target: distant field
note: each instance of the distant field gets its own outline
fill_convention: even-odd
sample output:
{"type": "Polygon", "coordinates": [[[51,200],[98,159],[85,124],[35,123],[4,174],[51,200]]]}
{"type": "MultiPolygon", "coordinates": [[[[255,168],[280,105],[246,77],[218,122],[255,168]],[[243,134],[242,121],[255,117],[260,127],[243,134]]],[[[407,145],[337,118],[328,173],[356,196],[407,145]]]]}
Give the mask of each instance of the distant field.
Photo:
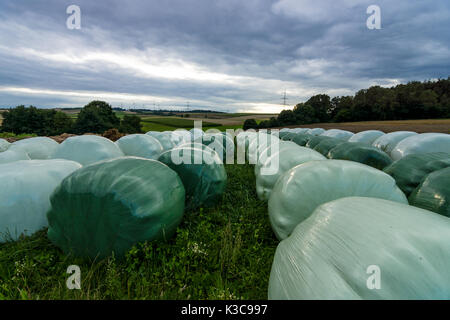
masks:
{"type": "Polygon", "coordinates": [[[420,133],[433,132],[450,133],[450,119],[427,119],[425,120],[410,120],[388,121],[371,121],[359,122],[337,123],[319,123],[307,125],[301,125],[287,126],[291,128],[312,128],[335,129],[347,130],[354,132],[359,132],[367,130],[380,130],[387,133],[397,131],[412,131],[420,133]]]}

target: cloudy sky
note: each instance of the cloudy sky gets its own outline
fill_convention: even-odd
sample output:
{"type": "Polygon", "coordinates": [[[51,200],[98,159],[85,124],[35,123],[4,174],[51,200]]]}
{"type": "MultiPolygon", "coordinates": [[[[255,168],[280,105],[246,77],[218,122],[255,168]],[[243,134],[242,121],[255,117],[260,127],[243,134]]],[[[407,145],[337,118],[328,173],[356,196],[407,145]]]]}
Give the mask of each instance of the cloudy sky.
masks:
{"type": "Polygon", "coordinates": [[[23,104],[44,107],[79,107],[95,99],[108,100],[113,106],[184,109],[189,101],[190,107],[230,111],[270,113],[282,110],[282,95],[285,90],[291,106],[319,93],[326,93],[332,96],[353,94],[358,90],[373,85],[389,86],[408,81],[450,77],[450,2],[446,0],[250,0],[46,0],[0,0],[0,108],[23,104]],[[68,6],[75,4],[81,8],[81,29],[69,30],[66,25],[68,6]],[[381,30],[367,29],[367,7],[377,4],[381,9],[381,30]]]}

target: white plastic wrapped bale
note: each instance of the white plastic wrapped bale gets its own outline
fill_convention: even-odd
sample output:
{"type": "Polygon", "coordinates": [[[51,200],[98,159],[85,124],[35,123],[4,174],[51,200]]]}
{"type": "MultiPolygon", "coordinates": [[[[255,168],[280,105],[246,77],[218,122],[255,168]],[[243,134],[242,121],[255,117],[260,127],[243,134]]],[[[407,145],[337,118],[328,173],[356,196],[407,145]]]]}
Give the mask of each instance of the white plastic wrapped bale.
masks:
{"type": "Polygon", "coordinates": [[[3,152],[0,152],[0,164],[4,164],[14,162],[21,160],[31,160],[27,153],[21,149],[11,150],[7,150],[3,152]]]}
{"type": "Polygon", "coordinates": [[[201,144],[202,136],[205,134],[203,130],[198,128],[192,128],[190,131],[190,132],[192,136],[192,140],[196,142],[200,142],[201,144]]]}
{"type": "Polygon", "coordinates": [[[389,155],[390,155],[392,151],[399,142],[405,139],[414,135],[417,135],[417,133],[409,131],[398,131],[396,132],[392,132],[381,136],[373,142],[373,146],[385,152],[389,155]]]}
{"type": "Polygon", "coordinates": [[[178,139],[179,139],[179,142],[175,145],[178,145],[189,142],[192,140],[192,136],[191,132],[184,129],[177,129],[171,132],[173,142],[178,139]],[[175,137],[177,136],[181,137],[179,138],[175,137]]]}
{"type": "Polygon", "coordinates": [[[116,144],[110,140],[102,137],[91,135],[84,135],[82,136],[77,136],[66,139],[63,143],[59,145],[52,157],[54,159],[63,159],[75,161],[84,166],[92,164],[99,161],[112,159],[124,156],[124,154],[116,144]]]}
{"type": "Polygon", "coordinates": [[[157,139],[149,135],[143,134],[134,134],[121,137],[116,143],[124,154],[124,155],[129,156],[133,156],[145,158],[150,159],[158,159],[163,151],[163,147],[157,139]]]}
{"type": "Polygon", "coordinates": [[[298,146],[295,142],[290,141],[286,141],[280,140],[279,143],[278,148],[273,148],[273,146],[269,146],[262,151],[259,155],[254,169],[255,175],[258,175],[261,167],[272,155],[286,149],[299,147],[298,146]]]}
{"type": "Polygon", "coordinates": [[[1,138],[0,139],[0,152],[3,152],[7,150],[11,144],[6,140],[1,138]]]}
{"type": "Polygon", "coordinates": [[[53,153],[55,152],[59,145],[56,141],[50,138],[44,137],[36,137],[34,138],[30,138],[17,141],[11,144],[9,150],[21,150],[27,153],[30,158],[36,160],[41,160],[50,159],[53,153]]]}
{"type": "Polygon", "coordinates": [[[363,131],[355,134],[349,138],[348,142],[357,142],[361,143],[370,144],[370,145],[377,139],[384,135],[385,135],[385,133],[381,131],[377,130],[369,130],[367,131],[363,131]]]}
{"type": "Polygon", "coordinates": [[[350,197],[327,203],[316,209],[312,216],[298,226],[290,237],[280,243],[276,251],[270,276],[268,294],[269,299],[282,300],[296,299],[325,300],[338,299],[393,300],[407,300],[450,299],[450,219],[426,210],[395,202],[372,198],[350,197]]]}
{"type": "Polygon", "coordinates": [[[271,147],[275,150],[279,147],[280,139],[273,135],[265,133],[258,133],[252,140],[249,145],[247,155],[248,162],[251,164],[256,164],[259,156],[266,148],[271,147]]]}
{"type": "Polygon", "coordinates": [[[31,235],[35,232],[47,226],[47,221],[46,214],[50,206],[50,202],[49,198],[51,194],[65,177],[81,167],[80,163],[64,160],[30,160],[26,161],[19,161],[12,163],[0,165],[0,242],[11,240],[17,240],[22,234],[27,235],[31,235]]]}
{"type": "Polygon", "coordinates": [[[309,217],[316,208],[324,203],[341,198],[353,196],[358,196],[380,198],[407,204],[407,199],[403,192],[399,189],[392,177],[381,171],[360,163],[343,160],[324,160],[322,161],[312,161],[294,167],[279,178],[273,189],[269,199],[269,217],[272,227],[278,239],[282,240],[289,236],[296,226],[309,217]]]}
{"type": "Polygon", "coordinates": [[[314,129],[309,129],[304,133],[309,134],[316,136],[321,135],[326,131],[324,129],[320,128],[312,128],[314,129]]]}
{"type": "Polygon", "coordinates": [[[299,146],[294,143],[295,147],[281,149],[279,152],[272,155],[267,159],[259,169],[256,176],[256,187],[258,198],[264,201],[268,201],[274,186],[279,178],[286,172],[296,166],[311,161],[327,160],[324,156],[314,150],[304,147],[299,146]]]}
{"type": "Polygon", "coordinates": [[[450,153],[450,135],[441,133],[425,133],[423,134],[414,135],[399,142],[395,147],[391,153],[391,157],[395,160],[398,160],[408,155],[413,154],[429,153],[440,152],[450,153]]]}
{"type": "Polygon", "coordinates": [[[151,132],[147,132],[146,134],[158,140],[162,146],[163,147],[163,151],[167,151],[175,147],[175,144],[173,143],[170,135],[161,132],[149,131],[151,132]]]}
{"type": "Polygon", "coordinates": [[[355,134],[349,131],[337,129],[330,129],[321,134],[321,136],[326,136],[335,138],[343,140],[348,140],[355,134]]]}
{"type": "Polygon", "coordinates": [[[311,129],[303,128],[295,128],[291,130],[293,131],[291,132],[299,134],[300,133],[305,133],[311,129]]]}

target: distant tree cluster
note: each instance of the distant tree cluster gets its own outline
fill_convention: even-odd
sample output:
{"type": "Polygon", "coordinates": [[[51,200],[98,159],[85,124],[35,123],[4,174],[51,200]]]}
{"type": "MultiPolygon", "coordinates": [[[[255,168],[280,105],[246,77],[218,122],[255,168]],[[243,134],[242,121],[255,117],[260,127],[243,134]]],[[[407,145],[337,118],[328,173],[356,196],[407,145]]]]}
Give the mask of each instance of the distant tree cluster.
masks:
{"type": "Polygon", "coordinates": [[[122,133],[142,133],[141,117],[134,115],[125,115],[121,121],[108,103],[101,101],[93,101],[81,109],[76,120],[72,120],[69,115],[63,112],[54,110],[41,109],[31,106],[30,107],[20,106],[10,109],[2,114],[4,119],[0,131],[3,132],[11,132],[16,134],[29,133],[34,133],[41,136],[59,135],[63,133],[73,133],[77,134],[92,133],[96,133],[100,134],[111,129],[117,129],[122,133]]]}
{"type": "Polygon", "coordinates": [[[435,81],[417,82],[417,81],[399,85],[391,88],[386,88],[375,86],[357,92],[355,96],[339,96],[331,99],[328,95],[322,94],[311,97],[308,101],[296,105],[293,110],[284,110],[276,117],[260,122],[257,128],[264,128],[330,122],[344,122],[369,121],[427,119],[450,118],[450,76],[449,78],[435,81]]]}

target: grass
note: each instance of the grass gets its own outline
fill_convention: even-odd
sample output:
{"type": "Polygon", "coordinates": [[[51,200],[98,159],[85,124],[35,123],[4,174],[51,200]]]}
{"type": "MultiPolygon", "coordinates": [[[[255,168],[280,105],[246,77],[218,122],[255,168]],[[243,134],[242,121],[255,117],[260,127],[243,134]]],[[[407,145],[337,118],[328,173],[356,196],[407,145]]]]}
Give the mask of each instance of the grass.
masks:
{"type": "Polygon", "coordinates": [[[20,140],[31,137],[35,137],[38,135],[34,134],[28,134],[26,133],[17,135],[13,133],[5,132],[0,132],[0,138],[6,139],[7,138],[15,138],[16,140],[20,140]]]}
{"type": "Polygon", "coordinates": [[[122,262],[112,258],[95,262],[68,257],[48,241],[44,230],[30,237],[0,245],[0,299],[267,299],[268,279],[277,242],[269,223],[266,204],[257,199],[255,189],[255,179],[252,165],[227,165],[228,185],[222,201],[213,208],[205,208],[185,213],[185,217],[174,238],[168,243],[157,243],[147,242],[133,247],[122,262]],[[68,290],[65,283],[68,276],[66,272],[68,266],[74,264],[81,267],[81,290],[68,290]]]}

